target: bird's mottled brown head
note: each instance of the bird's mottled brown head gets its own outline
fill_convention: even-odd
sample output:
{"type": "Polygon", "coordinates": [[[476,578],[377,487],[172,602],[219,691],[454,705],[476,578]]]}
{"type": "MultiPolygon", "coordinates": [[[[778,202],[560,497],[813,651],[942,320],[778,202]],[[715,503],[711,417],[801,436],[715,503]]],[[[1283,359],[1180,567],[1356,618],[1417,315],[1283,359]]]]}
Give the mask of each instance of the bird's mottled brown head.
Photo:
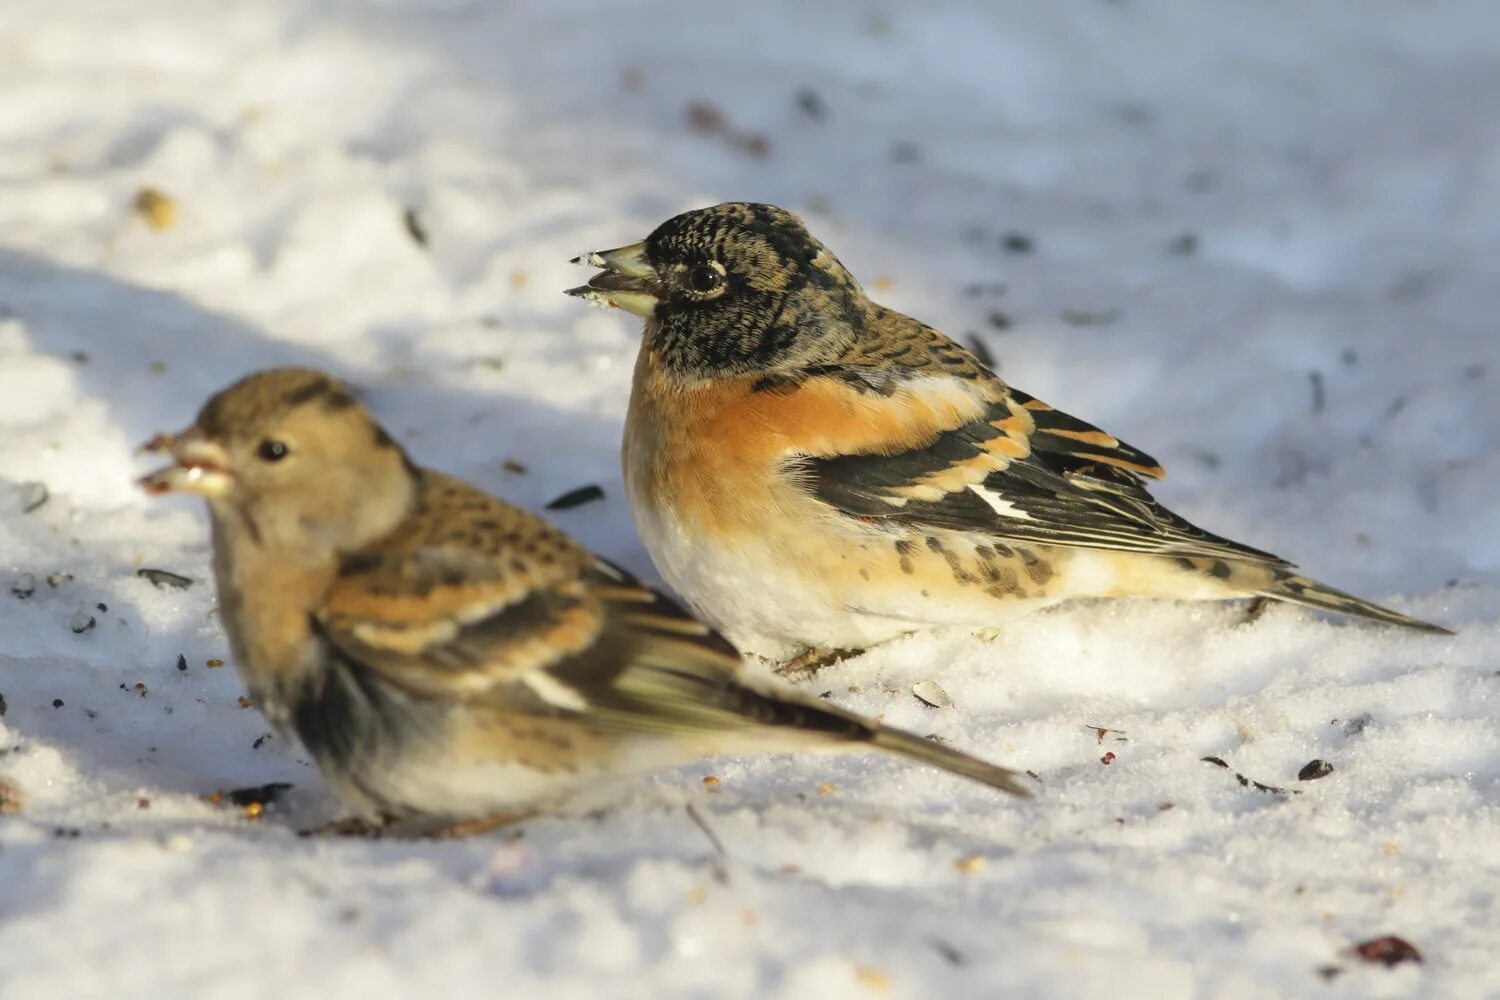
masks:
{"type": "Polygon", "coordinates": [[[647,317],[647,348],[658,353],[662,366],[685,377],[713,377],[754,372],[773,372],[820,363],[838,355],[855,337],[868,303],[860,286],[832,253],[808,232],[799,217],[776,206],[748,203],[728,203],[684,213],[666,221],[641,243],[580,256],[575,261],[604,269],[586,284],[568,293],[647,317]]]}
{"type": "Polygon", "coordinates": [[[385,510],[407,504],[419,472],[396,442],[379,426],[347,385],[318,370],[282,367],[253,373],[214,395],[200,410],[194,424],[182,433],[156,436],[144,448],[169,453],[174,463],[140,480],[149,493],[190,492],[206,497],[217,516],[234,514],[270,543],[296,548],[342,547],[374,532],[373,522],[388,519],[385,510]]]}

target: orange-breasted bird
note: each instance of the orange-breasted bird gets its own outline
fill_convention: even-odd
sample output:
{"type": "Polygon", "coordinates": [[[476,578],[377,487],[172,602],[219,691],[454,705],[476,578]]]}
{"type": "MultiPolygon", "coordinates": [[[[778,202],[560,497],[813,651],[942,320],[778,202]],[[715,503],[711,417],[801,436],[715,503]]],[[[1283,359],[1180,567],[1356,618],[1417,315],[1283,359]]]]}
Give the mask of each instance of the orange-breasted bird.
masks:
{"type": "Polygon", "coordinates": [[[602,271],[568,293],[638,314],[646,319],[624,434],[624,471],[633,517],[658,569],[692,608],[745,651],[802,666],[932,626],[990,627],[1068,598],[1270,598],[1431,632],[1447,631],[1310,580],[1276,556],[1202,530],[1156,502],[1145,485],[1165,472],[1148,454],[1007,384],[970,352],[933,328],[872,301],[838,259],[791,213],[767,204],[729,203],[676,215],[639,243],[576,258],[602,271]]]}

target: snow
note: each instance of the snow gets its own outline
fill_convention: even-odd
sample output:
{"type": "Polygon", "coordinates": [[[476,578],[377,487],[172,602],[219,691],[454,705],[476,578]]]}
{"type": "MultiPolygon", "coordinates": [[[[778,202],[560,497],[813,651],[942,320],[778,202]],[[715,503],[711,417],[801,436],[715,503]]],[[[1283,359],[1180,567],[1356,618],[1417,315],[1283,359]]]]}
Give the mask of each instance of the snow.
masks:
{"type": "Polygon", "coordinates": [[[283,0],[193,6],[164,0],[8,0],[0,9],[0,720],[0,777],[21,808],[0,820],[0,996],[28,996],[734,996],[1482,997],[1500,993],[1492,930],[1500,923],[1500,333],[1500,13],[1486,1],[1210,5],[1179,2],[671,5],[667,3],[283,0]],[[446,844],[300,840],[293,831],[337,814],[313,768],[245,708],[213,609],[203,512],[138,494],[135,443],[186,423],[205,395],[251,368],[292,361],[329,366],[366,387],[370,404],[422,459],[534,508],[583,483],[602,483],[607,498],[551,517],[601,553],[651,575],[625,509],[616,456],[638,324],[559,295],[585,275],[568,258],[637,239],[673,212],[726,199],[770,200],[796,210],[880,299],[958,335],[977,333],[1015,384],[1139,444],[1172,471],[1159,495],[1211,529],[1299,560],[1312,575],[1460,631],[1442,639],[1319,619],[1298,609],[1131,603],[1068,606],[1017,622],[991,641],[954,634],[908,638],[824,672],[811,683],[841,703],[1038,773],[1042,794],[1025,804],[882,758],[722,759],[627,785],[603,814],[554,816],[490,838],[446,844]],[[204,795],[277,780],[296,787],[258,821],[204,795]],[[1388,969],[1355,959],[1351,946],[1386,933],[1408,938],[1426,959],[1388,969]],[[158,230],[131,207],[147,186],[172,198],[176,216],[158,230]],[[189,590],[160,589],[135,574],[143,566],[192,576],[189,590]],[[930,680],[954,706],[928,708],[909,689],[930,680]],[[690,803],[725,844],[722,862],[686,811],[690,803]],[[1319,781],[1296,780],[1315,757],[1335,768],[1319,781]]]}

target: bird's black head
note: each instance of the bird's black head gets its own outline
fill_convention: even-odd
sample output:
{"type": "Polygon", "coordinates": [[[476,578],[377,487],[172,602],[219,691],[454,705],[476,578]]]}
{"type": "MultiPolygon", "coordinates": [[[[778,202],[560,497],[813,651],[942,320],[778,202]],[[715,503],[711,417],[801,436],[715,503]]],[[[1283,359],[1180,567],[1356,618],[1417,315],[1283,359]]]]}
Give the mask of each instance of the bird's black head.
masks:
{"type": "Polygon", "coordinates": [[[728,203],[684,213],[664,222],[641,243],[579,257],[577,261],[605,269],[587,284],[569,293],[647,317],[647,349],[657,353],[664,368],[685,378],[788,371],[833,360],[855,339],[868,303],[860,286],[832,253],[813,237],[796,215],[774,206],[748,203],[728,203]]]}

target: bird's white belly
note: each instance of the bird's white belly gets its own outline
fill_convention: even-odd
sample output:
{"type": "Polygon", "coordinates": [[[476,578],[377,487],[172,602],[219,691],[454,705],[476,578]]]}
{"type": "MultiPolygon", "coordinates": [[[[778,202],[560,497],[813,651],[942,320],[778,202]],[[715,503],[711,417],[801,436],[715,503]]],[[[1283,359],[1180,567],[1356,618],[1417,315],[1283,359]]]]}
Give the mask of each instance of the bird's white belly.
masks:
{"type": "Polygon", "coordinates": [[[858,557],[867,544],[889,553],[891,539],[827,538],[811,530],[806,535],[827,552],[849,554],[847,566],[835,559],[831,573],[825,563],[783,541],[779,545],[771,531],[759,536],[739,535],[731,542],[716,542],[701,536],[667,510],[642,502],[631,504],[639,532],[662,576],[703,618],[726,635],[741,651],[779,662],[809,649],[862,649],[926,628],[951,625],[985,627],[1051,602],[996,602],[977,593],[955,601],[951,593],[928,596],[916,581],[902,580],[893,587],[881,579],[866,583],[858,576],[858,557]]]}
{"type": "Polygon", "coordinates": [[[577,759],[563,769],[542,769],[513,761],[438,754],[410,756],[378,777],[363,775],[364,784],[385,800],[385,805],[364,810],[376,815],[393,805],[429,820],[461,821],[510,814],[519,816],[558,808],[589,809],[605,807],[629,791],[629,778],[679,766],[698,755],[681,740],[642,737],[623,743],[606,758],[577,759]]]}
{"type": "Polygon", "coordinates": [[[385,812],[409,812],[431,818],[459,821],[512,813],[524,813],[563,801],[595,775],[576,772],[548,772],[512,761],[474,760],[423,754],[406,757],[378,774],[367,772],[360,775],[361,789],[339,788],[339,775],[330,772],[328,778],[343,799],[353,802],[375,796],[362,811],[377,814],[385,812]]]}
{"type": "MultiPolygon", "coordinates": [[[[662,577],[705,621],[725,634],[740,651],[780,661],[808,646],[852,641],[851,632],[863,628],[846,609],[836,606],[824,587],[789,562],[767,539],[741,535],[727,545],[700,536],[672,513],[636,498],[631,505],[639,533],[662,577]]],[[[871,644],[899,634],[902,630],[877,630],[860,644],[871,644]]]]}

